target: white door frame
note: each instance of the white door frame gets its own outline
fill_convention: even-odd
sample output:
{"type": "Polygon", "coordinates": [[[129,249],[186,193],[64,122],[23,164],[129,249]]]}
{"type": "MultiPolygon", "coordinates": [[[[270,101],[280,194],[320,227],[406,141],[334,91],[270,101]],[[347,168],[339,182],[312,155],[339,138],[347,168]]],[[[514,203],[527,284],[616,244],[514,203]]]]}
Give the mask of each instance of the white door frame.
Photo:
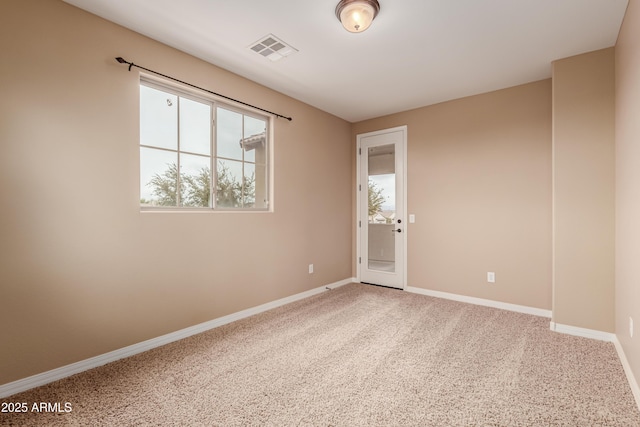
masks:
{"type": "Polygon", "coordinates": [[[357,269],[357,279],[361,282],[362,274],[362,269],[366,264],[366,260],[362,260],[362,224],[360,223],[363,206],[361,200],[361,191],[367,191],[368,187],[368,183],[361,183],[361,172],[362,155],[361,144],[363,138],[373,136],[402,131],[402,153],[401,160],[403,167],[401,176],[396,175],[396,180],[401,180],[402,186],[402,218],[395,218],[402,220],[403,245],[402,254],[402,268],[400,272],[401,276],[401,289],[405,289],[407,285],[407,239],[408,235],[407,206],[407,125],[397,127],[370,132],[357,135],[356,160],[356,178],[357,210],[356,214],[357,246],[356,263],[357,269]]]}

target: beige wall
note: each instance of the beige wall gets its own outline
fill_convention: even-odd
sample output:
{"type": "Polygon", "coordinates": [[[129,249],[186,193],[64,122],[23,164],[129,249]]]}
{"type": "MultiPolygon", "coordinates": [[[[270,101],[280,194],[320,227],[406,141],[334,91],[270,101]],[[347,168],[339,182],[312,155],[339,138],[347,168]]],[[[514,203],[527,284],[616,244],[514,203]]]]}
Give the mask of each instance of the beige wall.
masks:
{"type": "Polygon", "coordinates": [[[3,99],[0,105],[0,235],[0,385],[309,289],[351,277],[351,211],[340,208],[351,204],[351,152],[349,123],[58,1],[6,0],[0,3],[0,50],[3,56],[0,77],[3,99]],[[293,122],[275,120],[275,212],[246,214],[139,213],[138,74],[115,62],[116,56],[293,117],[293,122]],[[315,263],[315,274],[308,275],[307,264],[315,263]]]}
{"type": "Polygon", "coordinates": [[[356,134],[403,125],[408,125],[408,213],[417,215],[415,224],[408,224],[408,285],[433,290],[546,309],[551,309],[551,81],[546,80],[400,113],[354,124],[352,142],[356,134]],[[488,284],[485,277],[488,271],[496,272],[496,284],[488,284]]]}
{"type": "Polygon", "coordinates": [[[640,383],[640,1],[630,0],[615,51],[616,87],[616,243],[615,331],[635,376],[636,383],[640,383]],[[629,334],[629,317],[634,319],[635,332],[632,339],[629,334]]]}
{"type": "Polygon", "coordinates": [[[608,332],[614,332],[614,177],[614,122],[615,118],[614,91],[614,48],[609,48],[553,62],[553,216],[554,250],[553,275],[553,321],[560,324],[608,332]]]}

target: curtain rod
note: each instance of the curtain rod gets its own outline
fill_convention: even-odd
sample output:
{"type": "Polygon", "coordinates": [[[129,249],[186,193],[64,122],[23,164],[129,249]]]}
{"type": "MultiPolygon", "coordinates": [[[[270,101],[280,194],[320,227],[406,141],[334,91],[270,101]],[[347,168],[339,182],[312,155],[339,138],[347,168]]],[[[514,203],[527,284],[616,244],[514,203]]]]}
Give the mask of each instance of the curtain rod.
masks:
{"type": "Polygon", "coordinates": [[[244,102],[200,87],[175,78],[155,71],[138,65],[131,62],[127,61],[121,57],[115,57],[116,61],[122,64],[127,64],[130,66],[128,68],[130,72],[132,67],[136,67],[141,69],[155,74],[186,85],[209,93],[219,97],[262,111],[273,115],[277,117],[292,121],[292,117],[288,117],[244,102]]]}

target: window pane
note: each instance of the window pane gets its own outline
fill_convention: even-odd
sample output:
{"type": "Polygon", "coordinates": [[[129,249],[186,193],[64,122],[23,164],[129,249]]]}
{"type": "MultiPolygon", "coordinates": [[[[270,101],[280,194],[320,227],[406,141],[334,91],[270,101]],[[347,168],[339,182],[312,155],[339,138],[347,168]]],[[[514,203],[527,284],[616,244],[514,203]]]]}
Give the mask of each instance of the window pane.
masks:
{"type": "Polygon", "coordinates": [[[250,163],[244,163],[244,177],[243,200],[243,207],[248,208],[253,208],[255,204],[256,197],[256,193],[255,188],[256,182],[255,165],[250,163]]]}
{"type": "Polygon", "coordinates": [[[368,184],[369,200],[369,223],[384,223],[389,224],[394,222],[396,208],[395,205],[395,198],[396,174],[382,174],[380,175],[370,175],[368,184]]]}
{"type": "Polygon", "coordinates": [[[177,102],[177,96],[155,89],[141,85],[140,88],[140,144],[162,148],[177,149],[177,117],[178,113],[177,102]]]}
{"type": "Polygon", "coordinates": [[[184,192],[181,201],[181,206],[198,207],[211,207],[210,199],[211,189],[210,157],[185,154],[180,154],[181,178],[184,184],[184,192]]]}
{"type": "Polygon", "coordinates": [[[218,160],[217,167],[216,207],[242,207],[242,162],[227,160],[218,160]]]}
{"type": "Polygon", "coordinates": [[[210,155],[211,151],[211,106],[207,104],[180,97],[180,150],[199,154],[210,155]]]}
{"type": "Polygon", "coordinates": [[[256,153],[259,151],[264,151],[266,140],[266,121],[258,119],[248,116],[244,116],[244,138],[242,142],[242,145],[245,151],[244,156],[245,154],[244,160],[254,162],[256,161],[256,153]]]}
{"type": "Polygon", "coordinates": [[[141,206],[177,206],[177,196],[176,192],[177,184],[177,153],[169,151],[140,147],[140,202],[141,206]]]}
{"type": "Polygon", "coordinates": [[[242,137],[242,115],[238,113],[222,108],[217,108],[217,156],[232,159],[242,160],[242,150],[240,144],[242,137]]]}

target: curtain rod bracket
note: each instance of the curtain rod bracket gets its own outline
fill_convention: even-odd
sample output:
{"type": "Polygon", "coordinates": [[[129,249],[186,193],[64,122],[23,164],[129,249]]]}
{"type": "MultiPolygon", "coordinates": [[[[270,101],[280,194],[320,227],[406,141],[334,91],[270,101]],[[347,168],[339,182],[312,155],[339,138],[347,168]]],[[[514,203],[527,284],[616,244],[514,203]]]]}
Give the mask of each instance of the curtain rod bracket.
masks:
{"type": "Polygon", "coordinates": [[[123,64],[129,64],[128,70],[131,71],[131,68],[135,66],[136,67],[149,72],[189,86],[209,93],[219,97],[253,108],[273,115],[279,118],[283,118],[289,121],[292,121],[292,117],[288,117],[244,102],[206,89],[200,87],[166,75],[135,64],[132,62],[127,61],[121,57],[116,57],[116,62],[123,64]]]}

